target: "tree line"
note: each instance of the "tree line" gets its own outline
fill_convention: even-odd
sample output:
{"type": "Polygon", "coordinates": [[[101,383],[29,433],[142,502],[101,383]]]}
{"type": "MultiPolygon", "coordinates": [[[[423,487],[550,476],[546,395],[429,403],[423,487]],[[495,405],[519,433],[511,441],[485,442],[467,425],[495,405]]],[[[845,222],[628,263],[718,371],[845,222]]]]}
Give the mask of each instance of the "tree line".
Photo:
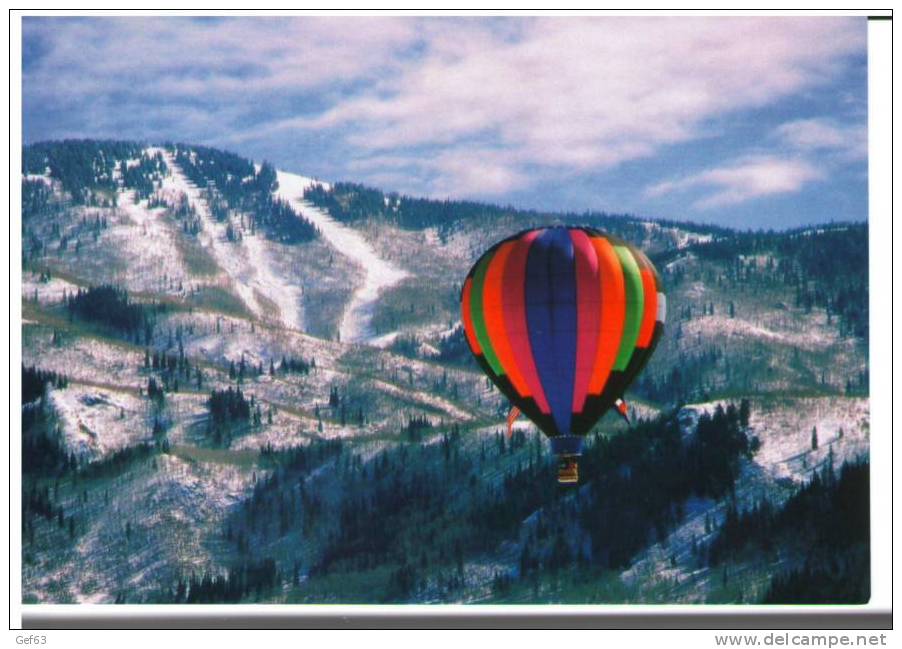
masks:
{"type": "MultiPolygon", "coordinates": [[[[229,220],[231,209],[242,213],[242,225],[253,234],[259,226],[270,239],[289,244],[303,243],[315,239],[319,234],[317,228],[309,221],[292,209],[287,202],[274,197],[273,193],[278,187],[276,171],[270,163],[264,161],[258,170],[251,161],[229,152],[207,147],[178,144],[173,146],[176,161],[187,177],[204,190],[214,218],[220,221],[229,220]],[[247,216],[248,222],[244,224],[243,215],[247,216]]],[[[241,231],[229,222],[229,240],[235,241],[240,239],[241,231]]]]}
{"type": "Polygon", "coordinates": [[[582,224],[606,230],[635,242],[646,244],[659,237],[661,246],[667,246],[665,228],[677,227],[703,233],[724,234],[730,231],[718,227],[695,223],[660,220],[655,222],[660,228],[649,229],[644,221],[632,215],[600,212],[543,212],[466,200],[439,200],[413,197],[392,192],[386,192],[354,182],[336,182],[327,189],[322,183],[314,183],[304,191],[305,199],[326,210],[337,220],[352,223],[370,218],[387,221],[406,229],[436,228],[443,242],[453,232],[467,225],[472,226],[482,222],[506,223],[523,228],[554,224],[582,224]]]}
{"type": "Polygon", "coordinates": [[[35,143],[23,147],[23,173],[43,175],[49,170],[49,176],[60,181],[62,187],[70,196],[73,204],[102,205],[114,205],[114,197],[117,187],[114,171],[119,161],[140,158],[144,145],[136,142],[84,139],[69,139],[61,141],[35,143]]]}
{"type": "Polygon", "coordinates": [[[826,309],[829,317],[838,319],[841,334],[866,339],[868,331],[869,284],[868,271],[868,227],[866,223],[852,223],[831,225],[814,229],[808,228],[782,232],[739,232],[704,243],[692,244],[688,249],[702,259],[727,262],[729,273],[734,281],[748,283],[770,278],[794,290],[796,306],[809,310],[816,306],[826,309]],[[767,255],[770,261],[761,268],[756,264],[744,263],[740,257],[767,255]]]}
{"type": "Polygon", "coordinates": [[[64,374],[49,370],[41,369],[35,366],[26,366],[23,362],[22,367],[22,405],[34,401],[43,396],[48,383],[52,388],[62,389],[68,386],[68,377],[64,374]]]}
{"type": "Polygon", "coordinates": [[[163,603],[185,604],[216,603],[235,603],[253,594],[260,595],[270,590],[280,582],[280,576],[274,560],[270,558],[265,558],[258,561],[245,561],[227,571],[225,575],[205,572],[200,577],[192,573],[188,579],[180,578],[174,588],[163,597],[163,603]]]}
{"type": "Polygon", "coordinates": [[[137,340],[143,332],[145,341],[149,343],[152,337],[155,320],[155,314],[166,309],[164,303],[150,306],[131,301],[126,290],[118,286],[106,284],[87,288],[80,288],[74,293],[66,295],[65,300],[66,307],[70,315],[92,322],[107,326],[137,340]]]}

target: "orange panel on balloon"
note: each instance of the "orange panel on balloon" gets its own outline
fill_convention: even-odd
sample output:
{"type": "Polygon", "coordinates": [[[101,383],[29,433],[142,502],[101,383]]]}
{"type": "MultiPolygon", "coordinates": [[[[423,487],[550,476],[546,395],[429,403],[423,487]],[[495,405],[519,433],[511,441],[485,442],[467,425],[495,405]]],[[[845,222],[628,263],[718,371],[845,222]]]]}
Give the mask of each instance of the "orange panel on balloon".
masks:
{"type": "Polygon", "coordinates": [[[595,363],[589,386],[589,394],[597,395],[602,392],[615,361],[622,337],[625,313],[625,290],[623,274],[619,258],[610,242],[603,237],[593,237],[591,240],[596,252],[598,259],[602,298],[601,311],[601,321],[595,363]]]}
{"type": "Polygon", "coordinates": [[[653,273],[649,268],[645,267],[640,272],[642,280],[644,296],[644,310],[636,346],[640,348],[647,348],[651,342],[655,324],[657,312],[657,289],[653,273]]]}
{"type": "Polygon", "coordinates": [[[483,292],[483,311],[486,327],[495,352],[512,385],[521,396],[531,396],[531,391],[519,368],[505,328],[503,301],[503,292],[514,288],[503,284],[504,273],[508,259],[515,246],[512,240],[500,246],[489,263],[485,276],[483,292]]]}

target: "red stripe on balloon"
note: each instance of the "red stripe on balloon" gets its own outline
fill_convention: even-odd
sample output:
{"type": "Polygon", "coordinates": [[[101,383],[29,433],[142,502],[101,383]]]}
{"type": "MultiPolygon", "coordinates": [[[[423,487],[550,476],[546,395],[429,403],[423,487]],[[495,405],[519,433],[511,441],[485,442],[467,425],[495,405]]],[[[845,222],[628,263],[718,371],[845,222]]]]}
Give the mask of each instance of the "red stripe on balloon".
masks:
{"type": "Polygon", "coordinates": [[[527,258],[531,244],[545,230],[535,230],[527,233],[515,241],[506,265],[502,285],[507,288],[502,295],[505,330],[514,356],[518,361],[519,369],[530,390],[531,395],[543,414],[550,414],[550,408],[537,371],[530,342],[526,314],[525,290],[527,258]]]}
{"type": "Polygon", "coordinates": [[[575,375],[572,408],[572,412],[581,412],[584,406],[595,361],[601,312],[601,285],[597,255],[594,247],[587,234],[583,230],[572,229],[570,235],[574,249],[577,298],[577,333],[575,375]]]}
{"type": "Polygon", "coordinates": [[[514,241],[507,241],[500,245],[489,262],[485,275],[483,287],[483,316],[488,336],[498,361],[518,395],[522,397],[532,396],[529,387],[520,371],[516,356],[511,348],[505,329],[502,296],[506,287],[504,283],[504,270],[514,245],[514,241]]]}
{"type": "Polygon", "coordinates": [[[640,271],[643,285],[644,299],[644,310],[639,334],[636,345],[639,348],[649,348],[654,331],[657,312],[657,289],[653,273],[647,266],[640,271]]]}

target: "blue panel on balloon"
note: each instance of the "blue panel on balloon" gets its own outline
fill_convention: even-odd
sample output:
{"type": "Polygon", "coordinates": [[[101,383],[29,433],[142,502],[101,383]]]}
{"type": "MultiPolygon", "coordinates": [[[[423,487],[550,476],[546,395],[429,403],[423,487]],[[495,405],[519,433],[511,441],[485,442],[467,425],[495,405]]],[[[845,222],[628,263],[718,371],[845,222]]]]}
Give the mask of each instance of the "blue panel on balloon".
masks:
{"type": "Polygon", "coordinates": [[[571,414],[575,374],[577,333],[576,282],[573,244],[566,228],[551,228],[536,239],[530,249],[527,261],[525,295],[530,342],[538,374],[546,395],[559,434],[565,435],[570,432],[571,414]]]}

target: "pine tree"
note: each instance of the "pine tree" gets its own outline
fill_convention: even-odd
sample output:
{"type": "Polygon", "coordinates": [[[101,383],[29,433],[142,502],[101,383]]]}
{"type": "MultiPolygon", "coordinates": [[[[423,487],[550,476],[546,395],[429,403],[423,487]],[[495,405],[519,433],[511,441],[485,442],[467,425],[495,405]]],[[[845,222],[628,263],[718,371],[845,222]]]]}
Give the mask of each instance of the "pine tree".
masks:
{"type": "Polygon", "coordinates": [[[743,398],[740,403],[739,414],[739,421],[741,426],[745,428],[749,426],[750,414],[750,404],[749,399],[743,398]]]}

